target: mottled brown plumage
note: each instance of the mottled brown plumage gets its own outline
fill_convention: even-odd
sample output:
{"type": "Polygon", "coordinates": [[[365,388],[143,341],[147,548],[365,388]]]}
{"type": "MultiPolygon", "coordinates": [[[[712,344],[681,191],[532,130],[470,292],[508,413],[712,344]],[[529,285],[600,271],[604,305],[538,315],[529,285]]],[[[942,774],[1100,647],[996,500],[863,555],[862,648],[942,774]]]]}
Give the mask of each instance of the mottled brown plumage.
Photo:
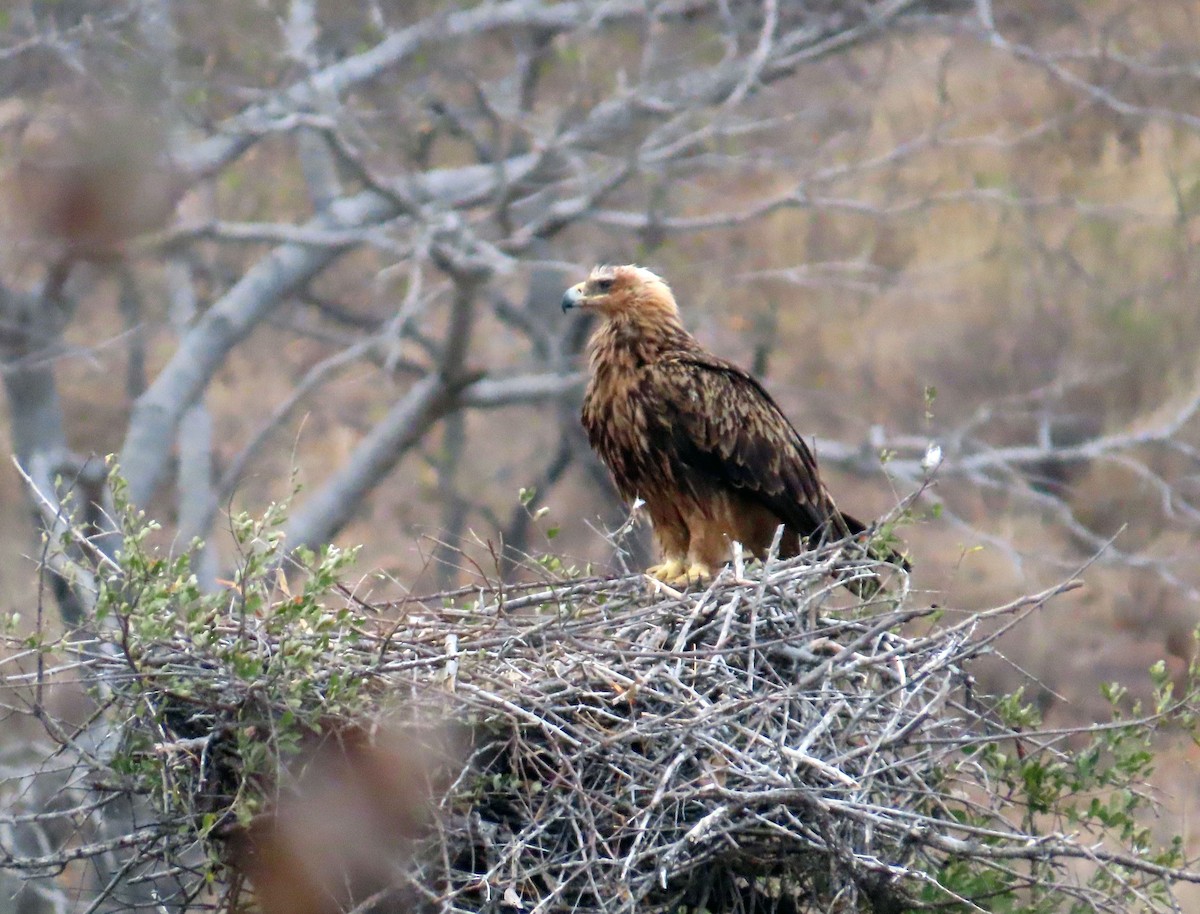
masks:
{"type": "Polygon", "coordinates": [[[591,443],[610,471],[623,498],[644,500],[663,559],[647,573],[675,582],[706,577],[729,558],[733,540],[760,557],[766,554],[780,525],[785,525],[779,553],[786,557],[799,553],[804,541],[834,540],[863,532],[864,524],[838,510],[820,479],[812,452],[765,389],[743,369],[704,350],[684,328],[668,284],[649,270],[632,265],[596,268],[585,281],[567,290],[562,306],[597,312],[602,319],[588,346],[591,373],[581,417],[591,443]]]}

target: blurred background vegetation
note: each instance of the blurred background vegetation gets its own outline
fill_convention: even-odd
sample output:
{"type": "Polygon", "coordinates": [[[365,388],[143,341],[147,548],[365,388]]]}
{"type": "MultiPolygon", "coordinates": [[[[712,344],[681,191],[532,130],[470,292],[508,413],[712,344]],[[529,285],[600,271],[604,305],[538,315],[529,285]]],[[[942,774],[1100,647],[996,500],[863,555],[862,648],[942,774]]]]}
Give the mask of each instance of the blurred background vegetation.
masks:
{"type": "MultiPolygon", "coordinates": [[[[0,445],[32,468],[44,452],[64,505],[84,490],[96,457],[115,452],[134,473],[130,490],[181,550],[203,535],[210,587],[233,558],[227,514],[287,496],[298,482],[291,533],[297,542],[363,543],[364,590],[426,592],[487,576],[541,574],[528,556],[551,552],[605,571],[645,562],[644,530],[617,557],[607,536],[626,516],[577,429],[583,325],[558,313],[559,295],[595,262],[642,262],[672,282],[688,325],[709,348],[754,368],[816,450],[835,497],[856,515],[882,514],[921,483],[926,445],[939,443],[945,459],[917,508],[925,518],[905,531],[919,588],[953,611],[969,611],[1054,582],[1088,563],[1087,586],[1000,643],[1003,653],[1039,679],[1050,720],[1079,724],[1107,712],[1097,686],[1115,679],[1148,696],[1147,667],[1160,658],[1182,672],[1199,618],[1200,440],[1196,275],[1200,267],[1200,1],[1083,0],[448,3],[441,0],[214,0],[210,3],[18,0],[0,11],[0,177],[5,208],[0,264],[0,348],[10,411],[0,445]]],[[[37,595],[38,528],[23,481],[12,467],[0,471],[0,597],[6,609],[28,607],[37,595]]],[[[1164,754],[1159,777],[1182,808],[1200,782],[1191,745],[1164,754]]],[[[985,688],[1010,689],[1020,677],[998,661],[985,688]]]]}

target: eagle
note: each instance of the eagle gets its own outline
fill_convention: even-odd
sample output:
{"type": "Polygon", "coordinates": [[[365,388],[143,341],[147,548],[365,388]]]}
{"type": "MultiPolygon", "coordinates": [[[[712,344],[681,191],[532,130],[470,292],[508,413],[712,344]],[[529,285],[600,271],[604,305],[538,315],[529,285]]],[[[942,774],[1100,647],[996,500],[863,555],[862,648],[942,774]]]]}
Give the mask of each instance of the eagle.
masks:
{"type": "MultiPolygon", "coordinates": [[[[674,294],[661,276],[636,265],[594,267],[587,279],[565,291],[561,308],[595,313],[601,319],[588,344],[590,374],[582,409],[582,422],[591,445],[610,472],[625,501],[643,500],[662,559],[645,573],[667,583],[686,584],[707,579],[729,559],[734,540],[760,559],[767,554],[781,525],[780,557],[796,556],[808,544],[833,541],[865,533],[867,526],[838,509],[820,478],[815,456],[772,397],[750,373],[706,350],[683,326],[674,294]]],[[[890,548],[873,547],[872,556],[907,567],[907,562],[890,548]]]]}

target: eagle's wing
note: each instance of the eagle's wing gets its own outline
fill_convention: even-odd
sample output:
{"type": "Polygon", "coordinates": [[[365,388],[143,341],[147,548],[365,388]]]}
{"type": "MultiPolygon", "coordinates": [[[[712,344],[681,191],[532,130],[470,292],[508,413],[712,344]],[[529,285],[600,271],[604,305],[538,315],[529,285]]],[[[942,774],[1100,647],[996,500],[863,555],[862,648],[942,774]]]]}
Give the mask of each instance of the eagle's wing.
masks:
{"type": "Polygon", "coordinates": [[[670,461],[676,480],[734,488],[765,506],[787,526],[803,536],[820,535],[835,539],[864,529],[860,523],[839,513],[819,477],[815,457],[773,399],[754,378],[733,364],[702,352],[673,356],[645,367],[641,391],[654,410],[654,435],[670,461]]]}

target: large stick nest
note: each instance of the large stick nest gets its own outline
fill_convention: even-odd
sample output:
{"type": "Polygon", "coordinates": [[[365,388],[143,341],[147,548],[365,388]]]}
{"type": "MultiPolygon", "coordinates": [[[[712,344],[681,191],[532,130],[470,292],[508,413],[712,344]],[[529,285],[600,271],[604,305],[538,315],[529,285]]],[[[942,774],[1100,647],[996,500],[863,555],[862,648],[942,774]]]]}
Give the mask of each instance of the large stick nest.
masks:
{"type": "MultiPolygon", "coordinates": [[[[1003,743],[1016,753],[1053,751],[999,726],[973,694],[969,663],[998,633],[1071,583],[984,613],[932,621],[894,568],[891,587],[865,602],[853,600],[838,581],[873,570],[828,551],[749,570],[728,568],[710,587],[681,593],[637,577],[540,584],[502,591],[488,587],[369,609],[356,605],[352,624],[314,630],[309,624],[281,629],[266,616],[248,616],[231,600],[228,615],[209,620],[205,645],[167,631],[152,651],[138,653],[135,677],[122,653],[94,658],[120,707],[121,681],[137,691],[136,706],[125,705],[124,736],[150,734],[140,750],[162,760],[162,796],[172,799],[137,847],[186,882],[199,831],[254,879],[268,880],[255,866],[255,840],[283,826],[260,824],[291,795],[324,795],[284,763],[274,778],[248,772],[245,746],[258,739],[277,755],[312,760],[302,744],[321,733],[371,740],[372,728],[314,707],[299,745],[278,739],[278,731],[300,712],[274,699],[269,677],[231,666],[229,644],[255,642],[263,658],[308,650],[314,696],[352,678],[368,684],[379,720],[401,708],[437,706],[466,746],[437,761],[431,827],[399,830],[414,840],[387,856],[387,880],[369,864],[368,895],[390,880],[402,883],[405,908],[472,912],[905,910],[916,902],[963,902],[938,876],[958,860],[970,860],[1021,887],[1027,866],[1076,857],[1104,866],[1130,862],[1058,832],[1031,834],[994,793],[973,749],[1003,743]],[[266,794],[256,822],[235,824],[231,806],[251,793],[266,794]]],[[[1109,898],[1064,875],[1064,891],[1106,911],[1109,898]]],[[[429,730],[408,714],[401,739],[429,730]]],[[[412,797],[408,782],[393,790],[371,775],[379,791],[412,797]]],[[[308,809],[300,829],[335,812],[308,809]]],[[[353,845],[335,834],[316,843],[353,845]]],[[[346,907],[363,900],[348,889],[346,907]]]]}
{"type": "Polygon", "coordinates": [[[880,602],[869,615],[858,609],[835,611],[835,582],[810,564],[776,568],[760,580],[721,584],[701,593],[646,595],[643,581],[539,594],[556,600],[556,619],[505,621],[495,651],[477,651],[460,641],[456,693],[485,720],[490,739],[478,757],[482,770],[505,777],[474,809],[467,828],[447,828],[443,837],[472,865],[452,874],[451,884],[467,894],[457,905],[468,910],[496,910],[487,888],[511,887],[519,898],[544,910],[750,910],[843,897],[854,911],[861,895],[890,911],[900,902],[895,877],[912,857],[911,828],[924,817],[938,817],[945,772],[929,741],[958,714],[945,714],[969,683],[960,666],[969,640],[961,635],[942,642],[940,654],[899,633],[905,622],[925,614],[880,602]]]}

